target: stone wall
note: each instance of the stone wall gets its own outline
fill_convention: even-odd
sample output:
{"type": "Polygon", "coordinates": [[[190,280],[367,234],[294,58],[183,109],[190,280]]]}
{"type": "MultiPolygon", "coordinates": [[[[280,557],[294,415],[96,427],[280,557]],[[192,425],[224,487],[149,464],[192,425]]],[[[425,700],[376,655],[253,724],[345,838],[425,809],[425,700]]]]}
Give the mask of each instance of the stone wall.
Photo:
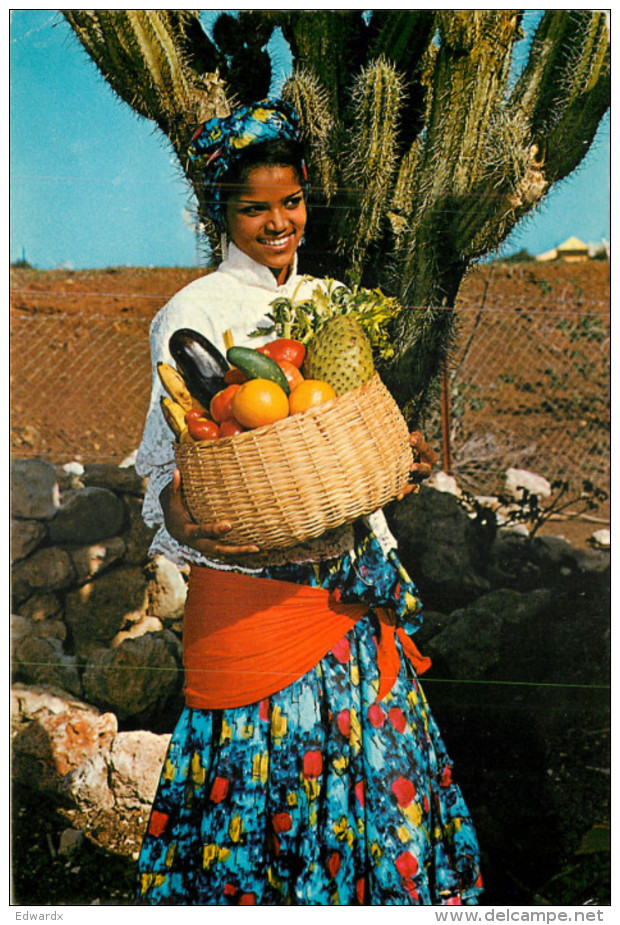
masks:
{"type": "Polygon", "coordinates": [[[124,725],[160,727],[164,714],[179,707],[182,684],[181,651],[182,616],[186,592],[185,574],[162,556],[149,560],[148,550],[152,534],[141,518],[144,485],[132,466],[116,467],[101,465],[56,467],[41,459],[12,461],[12,614],[13,666],[17,681],[59,688],[101,709],[113,712],[124,725]]]}

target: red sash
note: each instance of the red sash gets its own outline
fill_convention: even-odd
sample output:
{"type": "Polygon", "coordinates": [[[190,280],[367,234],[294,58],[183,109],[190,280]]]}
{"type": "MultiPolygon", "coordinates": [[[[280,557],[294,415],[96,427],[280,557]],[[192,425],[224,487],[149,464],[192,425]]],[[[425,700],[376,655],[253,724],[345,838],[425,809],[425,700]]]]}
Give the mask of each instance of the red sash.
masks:
{"type": "MultiPolygon", "coordinates": [[[[241,706],[260,701],[296,681],[319,662],[370,608],[364,602],[342,604],[327,590],[294,583],[193,566],[191,573],[185,610],[183,643],[186,678],[185,700],[188,706],[203,709],[221,709],[241,706]]],[[[395,628],[390,613],[384,610],[376,610],[382,625],[377,656],[380,675],[379,700],[391,690],[401,665],[394,639],[397,633],[407,656],[420,674],[431,666],[403,631],[395,628]]]]}

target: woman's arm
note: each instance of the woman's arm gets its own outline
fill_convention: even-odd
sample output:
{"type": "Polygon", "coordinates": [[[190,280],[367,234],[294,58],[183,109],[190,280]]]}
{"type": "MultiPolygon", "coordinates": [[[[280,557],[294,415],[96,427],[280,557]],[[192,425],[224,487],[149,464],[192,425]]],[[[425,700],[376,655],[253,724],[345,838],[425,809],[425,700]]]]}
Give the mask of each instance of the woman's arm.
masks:
{"type": "Polygon", "coordinates": [[[189,325],[186,313],[176,305],[174,298],[156,317],[151,325],[150,338],[152,369],[152,392],[143,435],[136,459],[137,473],[148,478],[143,509],[144,520],[150,526],[162,526],[157,536],[157,550],[176,560],[183,549],[187,551],[186,559],[196,562],[200,556],[222,558],[258,552],[255,546],[235,546],[224,543],[218,539],[231,528],[229,524],[196,524],[184,503],[181,485],[180,474],[176,468],[173,437],[161,411],[160,398],[165,394],[157,373],[157,362],[173,363],[168,346],[170,336],[177,328],[189,325]],[[178,550],[177,544],[184,548],[178,550]]]}

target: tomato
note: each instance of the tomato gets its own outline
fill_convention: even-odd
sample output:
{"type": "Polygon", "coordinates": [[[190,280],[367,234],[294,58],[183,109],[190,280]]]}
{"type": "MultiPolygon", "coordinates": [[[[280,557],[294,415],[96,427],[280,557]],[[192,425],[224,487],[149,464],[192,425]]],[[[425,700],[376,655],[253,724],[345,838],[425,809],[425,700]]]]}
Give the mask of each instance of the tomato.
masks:
{"type": "Polygon", "coordinates": [[[232,410],[232,401],[236,392],[237,392],[241,385],[236,383],[228,385],[225,389],[218,391],[211,401],[209,411],[213,420],[220,423],[234,416],[232,410]]]}
{"type": "Polygon", "coordinates": [[[300,342],[289,338],[280,338],[261,347],[257,348],[259,352],[263,353],[278,363],[285,359],[290,362],[299,369],[302,365],[305,356],[306,350],[305,346],[300,342]]]}
{"type": "Polygon", "coordinates": [[[230,418],[223,421],[220,426],[220,437],[222,438],[236,435],[244,432],[244,428],[235,418],[230,418]]]}
{"type": "Polygon", "coordinates": [[[303,381],[303,376],[298,367],[288,360],[282,360],[277,363],[286,375],[291,391],[303,381]]]}
{"type": "Polygon", "coordinates": [[[239,369],[235,367],[230,367],[232,368],[228,369],[224,376],[224,382],[227,384],[241,383],[245,382],[247,378],[243,372],[239,369]]]}
{"type": "Polygon", "coordinates": [[[192,438],[197,441],[210,441],[217,440],[220,435],[219,427],[215,422],[210,420],[203,416],[198,417],[194,417],[191,410],[186,417],[188,430],[192,438]]]}

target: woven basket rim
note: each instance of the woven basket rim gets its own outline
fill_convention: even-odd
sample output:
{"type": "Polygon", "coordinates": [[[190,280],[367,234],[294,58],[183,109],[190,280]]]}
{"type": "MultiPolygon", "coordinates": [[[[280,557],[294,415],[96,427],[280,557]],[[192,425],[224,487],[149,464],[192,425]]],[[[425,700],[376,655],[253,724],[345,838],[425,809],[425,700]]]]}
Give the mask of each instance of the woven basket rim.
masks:
{"type": "Polygon", "coordinates": [[[219,438],[215,440],[193,440],[189,442],[177,444],[175,451],[191,452],[199,447],[203,449],[211,447],[220,446],[233,440],[238,446],[244,441],[256,439],[262,435],[277,429],[285,429],[291,426],[298,426],[300,422],[321,414],[338,402],[346,399],[351,400],[351,396],[355,396],[370,388],[383,383],[375,369],[371,378],[349,391],[301,412],[297,412],[270,424],[245,430],[241,433],[219,438]]]}

